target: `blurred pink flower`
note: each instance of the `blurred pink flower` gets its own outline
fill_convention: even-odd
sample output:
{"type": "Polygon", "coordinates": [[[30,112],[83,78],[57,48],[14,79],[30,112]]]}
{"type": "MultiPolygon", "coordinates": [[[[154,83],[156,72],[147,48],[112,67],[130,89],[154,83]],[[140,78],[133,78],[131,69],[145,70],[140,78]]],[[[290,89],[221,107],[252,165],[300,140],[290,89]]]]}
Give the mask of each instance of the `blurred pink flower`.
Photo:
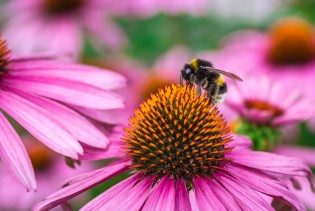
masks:
{"type": "Polygon", "coordinates": [[[112,90],[125,86],[125,78],[118,74],[113,72],[91,66],[63,63],[42,58],[20,57],[9,55],[9,51],[3,38],[1,36],[0,41],[0,106],[1,110],[0,117],[0,150],[1,158],[10,170],[28,190],[36,190],[36,184],[34,174],[31,163],[24,146],[21,140],[8,120],[6,114],[13,118],[36,138],[53,150],[63,155],[76,159],[83,154],[82,144],[105,149],[110,142],[108,138],[100,129],[96,122],[92,122],[87,118],[80,114],[81,113],[91,117],[101,114],[103,110],[124,108],[124,105],[121,97],[112,92],[112,90]]]}
{"type": "MultiPolygon", "coordinates": [[[[89,171],[93,170],[92,165],[88,162],[83,162],[74,169],[67,166],[63,157],[56,154],[30,136],[23,136],[22,139],[26,147],[32,162],[36,175],[36,179],[39,187],[36,192],[25,192],[25,188],[13,178],[2,163],[0,165],[0,183],[1,187],[0,196],[0,210],[31,210],[31,207],[36,203],[44,199],[44,197],[57,190],[57,188],[63,180],[72,176],[89,171]]],[[[85,199],[81,196],[78,200],[87,202],[87,199],[85,199]]],[[[85,193],[85,198],[88,198],[85,193]]]]}
{"type": "MultiPolygon", "coordinates": [[[[283,81],[293,88],[300,90],[306,96],[315,100],[315,92],[311,91],[315,89],[315,36],[313,26],[300,18],[287,18],[279,20],[273,25],[268,33],[256,31],[243,31],[237,32],[231,35],[225,40],[223,49],[218,52],[205,52],[200,55],[205,56],[214,62],[214,64],[234,73],[238,74],[246,80],[246,76],[258,73],[266,74],[275,81],[283,81]]],[[[313,123],[315,128],[315,117],[313,123]]]]}
{"type": "Polygon", "coordinates": [[[136,110],[135,115],[130,119],[130,123],[123,137],[122,158],[103,168],[88,173],[73,177],[64,182],[63,188],[54,193],[33,207],[34,211],[50,209],[101,183],[110,179],[117,175],[130,170],[133,175],[109,189],[87,204],[80,210],[226,210],[263,210],[273,210],[269,198],[277,200],[297,210],[306,210],[299,201],[286,187],[284,180],[295,176],[309,179],[313,183],[313,177],[309,169],[301,160],[277,155],[265,152],[255,152],[250,150],[251,142],[248,138],[230,134],[222,115],[213,105],[209,105],[209,100],[203,94],[199,99],[196,89],[189,87],[173,86],[162,90],[140,105],[140,109],[136,110]]]}
{"type": "MultiPolygon", "coordinates": [[[[105,45],[112,49],[116,49],[125,45],[127,40],[123,32],[111,19],[111,9],[113,2],[106,0],[14,0],[10,0],[3,8],[2,13],[4,13],[7,19],[3,32],[8,39],[9,44],[16,53],[27,54],[40,52],[41,53],[46,52],[54,54],[64,54],[74,56],[76,59],[82,51],[85,38],[85,35],[88,35],[89,40],[97,49],[101,49],[105,45]]],[[[124,4],[122,1],[120,4],[124,4]]]]}
{"type": "Polygon", "coordinates": [[[229,96],[226,100],[226,105],[230,108],[240,117],[252,122],[260,124],[265,124],[273,126],[285,126],[289,124],[296,124],[311,119],[315,114],[314,101],[304,97],[303,98],[301,93],[294,89],[289,84],[278,82],[274,82],[266,76],[257,74],[253,76],[246,77],[243,83],[238,83],[229,87],[229,96]]]}

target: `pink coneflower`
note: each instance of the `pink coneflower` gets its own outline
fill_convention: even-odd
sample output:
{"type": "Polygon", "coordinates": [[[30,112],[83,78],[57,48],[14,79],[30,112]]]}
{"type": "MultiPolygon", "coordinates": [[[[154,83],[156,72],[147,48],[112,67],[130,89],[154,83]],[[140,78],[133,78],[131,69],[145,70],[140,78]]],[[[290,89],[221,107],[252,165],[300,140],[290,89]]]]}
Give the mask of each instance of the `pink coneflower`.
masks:
{"type": "Polygon", "coordinates": [[[303,97],[302,93],[291,87],[290,84],[275,82],[266,76],[258,75],[248,77],[241,85],[240,83],[230,87],[229,92],[229,97],[225,103],[243,118],[252,122],[260,124],[266,124],[274,126],[281,126],[292,123],[298,123],[310,119],[315,115],[314,102],[307,98],[303,97]]]}
{"type": "Polygon", "coordinates": [[[258,75],[254,76],[250,76],[241,84],[237,84],[229,87],[229,96],[226,102],[226,106],[231,110],[230,115],[228,118],[231,121],[239,120],[234,125],[239,133],[250,136],[255,143],[255,149],[262,150],[270,149],[275,143],[269,143],[265,141],[271,139],[279,140],[281,135],[280,129],[286,128],[307,120],[313,118],[315,114],[314,101],[311,100],[305,97],[289,84],[280,82],[282,81],[275,82],[266,76],[258,75]]]}
{"type": "MultiPolygon", "coordinates": [[[[0,163],[0,184],[1,188],[0,195],[0,210],[30,210],[34,204],[44,199],[48,195],[55,191],[61,182],[67,178],[75,175],[93,170],[93,165],[89,162],[83,162],[74,169],[67,166],[64,158],[51,150],[27,134],[26,136],[22,136],[23,142],[27,150],[35,171],[38,188],[36,192],[25,192],[25,188],[18,182],[14,178],[3,164],[4,163],[0,163]]],[[[88,202],[83,197],[87,198],[86,194],[76,200],[76,203],[83,201],[88,202]]]]}
{"type": "Polygon", "coordinates": [[[293,87],[299,89],[306,95],[313,99],[315,98],[313,90],[315,89],[314,83],[315,77],[315,36],[313,26],[302,19],[295,17],[291,18],[280,19],[273,24],[268,33],[256,31],[241,31],[234,34],[229,37],[224,44],[224,48],[220,51],[216,53],[209,54],[209,58],[213,59],[213,62],[231,71],[238,72],[241,76],[244,75],[260,73],[267,74],[276,81],[280,80],[284,81],[293,87]]]}
{"type": "Polygon", "coordinates": [[[20,58],[9,55],[9,51],[3,38],[1,36],[0,41],[0,148],[1,158],[11,171],[28,190],[36,190],[36,185],[35,178],[30,160],[20,138],[7,119],[7,114],[13,118],[36,138],[53,150],[63,155],[76,159],[83,153],[83,149],[80,143],[89,146],[100,148],[106,148],[109,143],[108,138],[98,128],[98,127],[76,111],[77,110],[91,117],[102,112],[102,110],[122,108],[124,106],[121,98],[112,92],[111,90],[121,87],[125,85],[125,79],[120,75],[112,72],[89,66],[66,63],[62,63],[42,58],[30,58],[26,57],[20,58]]]}
{"type": "Polygon", "coordinates": [[[294,195],[289,192],[282,181],[293,176],[306,177],[313,181],[312,175],[308,167],[300,160],[276,155],[271,153],[251,151],[249,146],[251,142],[245,137],[241,137],[230,134],[226,123],[216,107],[209,105],[209,100],[205,95],[197,96],[197,90],[191,86],[187,87],[173,85],[160,90],[149,99],[140,105],[140,109],[135,111],[135,115],[130,120],[129,127],[125,129],[122,146],[123,157],[108,166],[89,173],[74,177],[66,181],[61,189],[49,196],[42,202],[35,205],[32,210],[48,210],[97,185],[123,172],[130,171],[133,175],[103,193],[83,207],[81,210],[233,210],[273,210],[269,198],[273,199],[299,210],[306,210],[294,195]]]}
{"type": "Polygon", "coordinates": [[[9,2],[4,7],[3,13],[5,13],[8,19],[3,31],[10,45],[15,52],[27,54],[41,52],[47,52],[55,54],[61,53],[65,54],[69,54],[75,57],[79,55],[83,48],[83,44],[85,40],[85,35],[88,35],[89,40],[96,48],[100,49],[100,47],[105,45],[113,50],[121,47],[126,43],[126,39],[125,35],[120,28],[111,21],[111,14],[107,14],[106,11],[110,12],[112,7],[116,5],[113,2],[104,0],[51,0],[14,0],[9,2]]]}

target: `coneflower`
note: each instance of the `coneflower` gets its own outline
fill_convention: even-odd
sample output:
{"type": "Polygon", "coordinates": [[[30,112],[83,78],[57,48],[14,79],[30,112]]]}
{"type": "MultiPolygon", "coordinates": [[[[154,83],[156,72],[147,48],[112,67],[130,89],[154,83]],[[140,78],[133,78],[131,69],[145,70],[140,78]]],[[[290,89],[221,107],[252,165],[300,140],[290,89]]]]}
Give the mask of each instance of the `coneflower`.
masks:
{"type": "Polygon", "coordinates": [[[112,72],[89,66],[58,62],[51,59],[28,57],[18,57],[11,55],[4,39],[0,35],[0,155],[3,162],[7,165],[10,170],[28,190],[36,190],[36,183],[31,163],[24,146],[21,140],[7,119],[7,114],[13,118],[36,138],[53,150],[63,155],[76,159],[83,154],[82,142],[87,146],[105,149],[109,143],[108,137],[94,124],[87,118],[80,114],[80,112],[100,120],[105,119],[95,114],[99,114],[106,110],[111,109],[123,108],[124,105],[122,99],[110,90],[125,86],[125,79],[120,75],[112,72]]]}
{"type": "Polygon", "coordinates": [[[209,99],[202,95],[198,97],[196,89],[190,86],[173,85],[160,90],[145,102],[140,105],[140,109],[136,110],[134,116],[130,118],[130,123],[122,138],[122,158],[103,168],[67,180],[62,188],[34,206],[33,210],[48,210],[64,202],[86,190],[95,186],[123,172],[131,171],[130,177],[112,187],[84,206],[81,210],[273,210],[271,203],[266,199],[265,195],[299,210],[305,209],[295,196],[291,194],[282,180],[294,176],[307,177],[313,181],[312,175],[308,167],[300,160],[276,155],[271,153],[251,151],[249,147],[251,142],[246,137],[232,135],[223,117],[215,106],[209,104],[209,99]]]}

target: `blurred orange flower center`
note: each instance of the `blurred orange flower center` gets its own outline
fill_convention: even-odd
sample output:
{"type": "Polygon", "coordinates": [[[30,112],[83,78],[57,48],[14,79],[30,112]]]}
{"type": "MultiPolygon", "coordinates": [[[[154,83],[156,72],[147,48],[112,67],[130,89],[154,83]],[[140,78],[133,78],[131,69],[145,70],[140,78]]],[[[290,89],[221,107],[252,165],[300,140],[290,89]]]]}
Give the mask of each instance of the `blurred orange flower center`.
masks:
{"type": "Polygon", "coordinates": [[[146,175],[155,175],[157,179],[165,175],[169,175],[177,179],[182,178],[186,180],[187,184],[191,184],[192,179],[195,175],[204,176],[211,176],[214,170],[221,169],[223,162],[229,162],[229,158],[225,158],[225,153],[231,151],[231,148],[226,148],[225,144],[231,141],[229,134],[230,130],[222,116],[214,105],[209,105],[209,99],[204,95],[199,97],[195,88],[191,86],[184,87],[172,85],[160,90],[149,99],[140,105],[140,109],[135,111],[135,115],[130,118],[129,128],[125,129],[125,135],[123,139],[125,145],[124,149],[132,161],[132,167],[142,172],[146,175]]]}
{"type": "Polygon", "coordinates": [[[170,85],[172,84],[171,81],[164,80],[160,78],[157,76],[152,76],[150,80],[148,82],[143,89],[143,99],[146,99],[150,97],[152,93],[155,94],[158,90],[158,89],[168,85],[170,85]]]}
{"type": "Polygon", "coordinates": [[[0,76],[4,74],[6,70],[6,68],[5,68],[8,62],[8,58],[10,51],[7,47],[7,44],[2,35],[0,35],[0,76]]]}
{"type": "Polygon", "coordinates": [[[285,19],[278,22],[272,27],[270,32],[271,40],[271,44],[268,53],[268,57],[272,63],[280,65],[287,64],[295,64],[306,63],[312,61],[315,57],[315,43],[313,31],[311,25],[304,21],[300,19],[296,18],[292,18],[288,19],[285,19]]]}
{"type": "Polygon", "coordinates": [[[39,171],[43,171],[50,168],[51,165],[53,161],[54,157],[54,155],[47,147],[36,141],[31,141],[31,142],[26,144],[28,150],[29,156],[31,160],[33,166],[35,170],[39,171]]]}
{"type": "Polygon", "coordinates": [[[72,12],[79,8],[83,4],[83,0],[45,0],[44,5],[46,11],[51,14],[62,14],[72,12]]]}
{"type": "Polygon", "coordinates": [[[284,111],[282,109],[267,102],[259,100],[246,100],[245,103],[246,108],[249,109],[256,109],[262,111],[271,112],[273,117],[277,117],[283,115],[284,113],[284,111]]]}

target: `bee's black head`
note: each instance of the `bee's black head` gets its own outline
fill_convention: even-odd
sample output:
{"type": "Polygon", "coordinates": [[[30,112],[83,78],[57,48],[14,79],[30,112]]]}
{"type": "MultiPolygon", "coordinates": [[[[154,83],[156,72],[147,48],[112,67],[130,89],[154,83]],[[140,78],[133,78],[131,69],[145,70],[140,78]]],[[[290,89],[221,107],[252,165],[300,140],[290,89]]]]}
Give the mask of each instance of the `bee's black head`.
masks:
{"type": "Polygon", "coordinates": [[[184,80],[189,81],[191,77],[192,73],[193,75],[195,71],[194,71],[193,67],[189,64],[185,64],[184,68],[181,70],[181,74],[184,80]]]}

